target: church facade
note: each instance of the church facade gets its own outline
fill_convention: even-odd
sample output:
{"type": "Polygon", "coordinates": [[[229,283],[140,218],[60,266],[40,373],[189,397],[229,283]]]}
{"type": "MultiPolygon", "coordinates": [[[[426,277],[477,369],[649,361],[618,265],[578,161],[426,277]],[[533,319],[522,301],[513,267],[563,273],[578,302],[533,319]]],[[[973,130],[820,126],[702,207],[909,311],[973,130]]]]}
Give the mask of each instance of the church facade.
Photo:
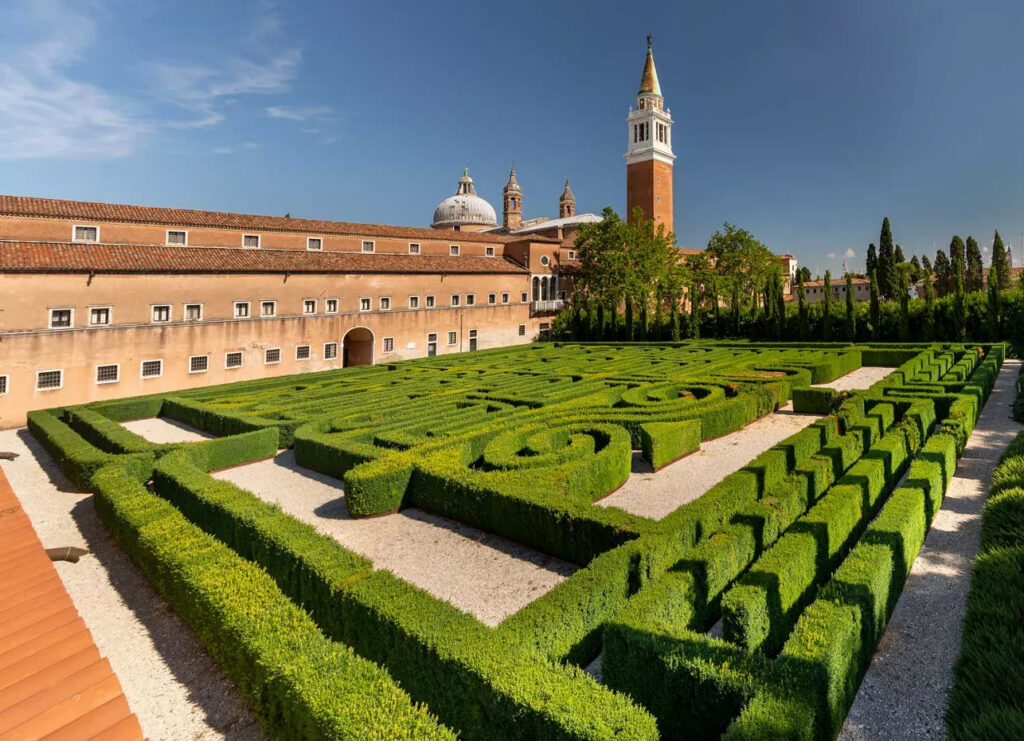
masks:
{"type": "MultiPolygon", "coordinates": [[[[527,343],[546,330],[565,301],[575,257],[573,242],[579,225],[601,220],[596,214],[578,214],[568,178],[558,204],[558,217],[523,219],[523,192],[513,167],[503,191],[501,224],[493,207],[477,195],[468,171],[458,181],[456,193],[439,203],[429,228],[394,226],[0,195],[0,429],[23,425],[29,410],[246,380],[527,343]]],[[[627,207],[639,206],[647,217],[672,228],[672,182],[671,117],[663,102],[649,42],[642,83],[628,120],[627,207]]]]}

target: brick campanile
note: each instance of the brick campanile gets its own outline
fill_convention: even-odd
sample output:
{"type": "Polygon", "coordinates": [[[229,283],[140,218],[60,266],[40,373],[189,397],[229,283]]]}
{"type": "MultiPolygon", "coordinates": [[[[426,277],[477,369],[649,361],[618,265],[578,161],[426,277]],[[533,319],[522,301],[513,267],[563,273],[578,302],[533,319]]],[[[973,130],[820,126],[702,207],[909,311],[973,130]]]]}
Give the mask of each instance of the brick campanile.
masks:
{"type": "Polygon", "coordinates": [[[669,110],[665,107],[653,59],[652,40],[648,35],[647,54],[642,78],[636,101],[636,108],[631,108],[628,118],[628,146],[625,156],[627,163],[627,218],[632,219],[634,208],[640,206],[646,218],[665,225],[667,231],[673,231],[673,163],[675,158],[671,146],[671,128],[673,122],[669,110]]]}

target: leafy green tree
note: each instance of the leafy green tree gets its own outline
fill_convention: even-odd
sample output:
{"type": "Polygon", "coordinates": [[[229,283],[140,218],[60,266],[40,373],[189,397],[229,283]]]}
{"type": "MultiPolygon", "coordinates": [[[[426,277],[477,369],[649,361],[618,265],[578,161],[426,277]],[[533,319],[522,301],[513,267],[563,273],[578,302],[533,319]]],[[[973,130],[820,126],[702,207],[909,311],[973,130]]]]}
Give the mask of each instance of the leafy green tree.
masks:
{"type": "Polygon", "coordinates": [[[740,324],[741,312],[739,287],[734,281],[730,304],[731,320],[731,332],[734,337],[740,337],[740,324]]]}
{"type": "Polygon", "coordinates": [[[845,301],[846,307],[845,333],[847,338],[850,342],[854,342],[856,338],[856,316],[853,289],[853,273],[847,272],[845,276],[846,292],[846,297],[845,301]]]}
{"type": "Polygon", "coordinates": [[[718,337],[722,335],[722,330],[720,310],[720,298],[717,287],[717,280],[712,278],[710,284],[710,293],[709,297],[712,303],[713,329],[715,336],[718,337]]]}
{"type": "Polygon", "coordinates": [[[935,283],[938,296],[941,297],[949,294],[955,282],[953,279],[952,267],[946,254],[941,248],[936,253],[934,267],[935,283]]]}
{"type": "Polygon", "coordinates": [[[752,300],[758,288],[769,274],[779,272],[779,259],[763,244],[749,232],[725,221],[721,230],[716,231],[709,239],[705,253],[714,265],[714,272],[720,277],[721,285],[730,293],[733,285],[737,286],[742,296],[752,300]]]}
{"type": "Polygon", "coordinates": [[[988,301],[988,317],[993,340],[1001,338],[1001,324],[1000,320],[1001,306],[1001,276],[998,265],[994,263],[990,271],[989,278],[988,301]]]}
{"type": "Polygon", "coordinates": [[[924,276],[928,276],[932,275],[933,271],[933,267],[931,262],[928,256],[924,255],[921,260],[921,265],[924,276]]]}
{"type": "Polygon", "coordinates": [[[969,292],[975,292],[983,290],[984,283],[983,276],[983,258],[977,241],[970,235],[966,241],[966,258],[965,281],[965,289],[969,292]]]}
{"type": "Polygon", "coordinates": [[[906,263],[901,263],[898,268],[899,278],[898,288],[899,292],[899,333],[900,341],[907,342],[910,338],[909,307],[909,285],[908,268],[906,263]]]}
{"type": "Polygon", "coordinates": [[[909,279],[911,283],[916,283],[922,279],[923,271],[921,264],[916,255],[913,255],[909,263],[909,279]]]}
{"type": "Polygon", "coordinates": [[[953,306],[955,335],[954,341],[960,342],[964,340],[965,336],[966,323],[965,306],[965,294],[963,276],[963,263],[958,260],[953,263],[954,287],[955,285],[953,306]]]}
{"type": "Polygon", "coordinates": [[[691,285],[690,294],[690,334],[693,339],[700,339],[700,296],[698,284],[696,282],[691,285]]]}
{"type": "Polygon", "coordinates": [[[802,273],[798,273],[797,293],[798,305],[799,339],[802,341],[806,341],[808,337],[808,310],[806,301],[804,277],[802,273]]]}
{"type": "Polygon", "coordinates": [[[824,298],[823,337],[825,342],[831,341],[832,337],[831,327],[832,319],[832,292],[831,275],[830,271],[826,270],[824,278],[824,298]]]}
{"type": "Polygon", "coordinates": [[[895,251],[889,220],[885,216],[881,227],[877,269],[880,294],[884,299],[891,299],[895,297],[897,292],[897,281],[895,251]]]}
{"type": "Polygon", "coordinates": [[[895,264],[898,265],[902,263],[906,262],[903,251],[901,245],[897,244],[895,248],[894,257],[895,255],[895,264]]]}
{"type": "Polygon", "coordinates": [[[992,273],[994,272],[998,277],[1000,283],[999,288],[1002,290],[1008,290],[1010,286],[1010,267],[1007,252],[998,230],[996,230],[993,243],[990,275],[988,283],[992,282],[992,273]]]}
{"type": "Polygon", "coordinates": [[[865,267],[867,276],[869,276],[877,270],[878,266],[877,248],[872,242],[867,249],[866,263],[865,267]]]}
{"type": "Polygon", "coordinates": [[[674,297],[673,297],[670,304],[670,337],[673,342],[677,342],[681,340],[680,329],[680,322],[678,300],[674,297]]]}
{"type": "Polygon", "coordinates": [[[799,268],[798,273],[803,279],[805,283],[811,281],[811,270],[806,266],[799,268]]]}
{"type": "Polygon", "coordinates": [[[880,314],[879,293],[877,269],[870,273],[870,308],[871,336],[872,340],[877,340],[880,327],[880,314]]]}
{"type": "Polygon", "coordinates": [[[951,264],[959,260],[966,265],[965,246],[964,242],[959,235],[954,235],[950,243],[949,256],[951,264]]]}
{"type": "Polygon", "coordinates": [[[632,342],[635,338],[635,333],[636,327],[634,321],[633,299],[630,295],[625,300],[625,330],[626,332],[625,339],[632,342]]]}

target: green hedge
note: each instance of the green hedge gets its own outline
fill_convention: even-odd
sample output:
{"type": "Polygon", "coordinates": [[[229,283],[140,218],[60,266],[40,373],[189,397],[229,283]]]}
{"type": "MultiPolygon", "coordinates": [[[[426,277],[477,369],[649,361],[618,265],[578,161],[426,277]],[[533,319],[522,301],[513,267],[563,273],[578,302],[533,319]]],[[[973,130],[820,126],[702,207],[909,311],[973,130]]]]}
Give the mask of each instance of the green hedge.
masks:
{"type": "Polygon", "coordinates": [[[234,681],[269,734],[278,739],[455,739],[455,735],[410,700],[381,667],[354,655],[351,649],[326,639],[306,613],[288,600],[262,570],[242,559],[224,545],[189,523],[175,508],[151,494],[119,466],[108,466],[94,476],[96,509],[127,553],[192,629],[209,652],[234,681]]]}
{"type": "Polygon", "coordinates": [[[793,408],[796,413],[829,414],[834,411],[839,394],[834,389],[826,388],[793,389],[793,408]]]}

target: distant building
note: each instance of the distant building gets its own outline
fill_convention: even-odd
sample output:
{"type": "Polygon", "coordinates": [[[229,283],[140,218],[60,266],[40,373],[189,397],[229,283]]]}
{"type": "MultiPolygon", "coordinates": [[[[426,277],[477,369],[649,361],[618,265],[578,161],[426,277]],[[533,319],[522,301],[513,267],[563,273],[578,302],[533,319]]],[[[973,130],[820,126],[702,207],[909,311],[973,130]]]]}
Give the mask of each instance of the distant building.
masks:
{"type": "MultiPolygon", "coordinates": [[[[805,282],[805,297],[808,304],[824,302],[827,289],[823,280],[805,282]]],[[[854,301],[868,301],[870,297],[870,280],[854,277],[852,281],[854,301]]],[[[831,279],[832,302],[846,301],[847,291],[845,278],[831,279]]]]}
{"type": "Polygon", "coordinates": [[[794,292],[794,287],[797,282],[798,262],[796,257],[788,253],[779,256],[780,264],[782,268],[782,276],[784,283],[784,294],[790,294],[794,292]]]}

